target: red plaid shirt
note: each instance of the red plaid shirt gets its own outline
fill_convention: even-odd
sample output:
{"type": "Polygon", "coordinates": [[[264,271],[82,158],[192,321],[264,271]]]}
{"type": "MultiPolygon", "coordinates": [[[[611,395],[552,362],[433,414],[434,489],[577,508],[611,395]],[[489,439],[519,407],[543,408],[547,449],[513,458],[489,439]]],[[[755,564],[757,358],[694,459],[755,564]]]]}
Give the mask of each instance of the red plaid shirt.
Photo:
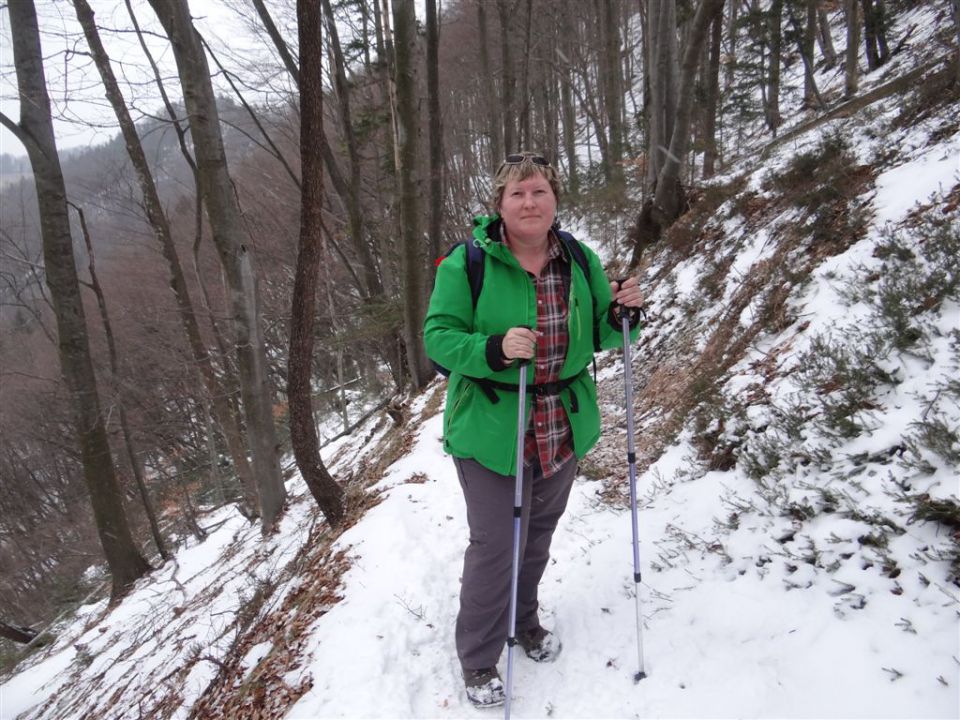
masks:
{"type": "MultiPolygon", "coordinates": [[[[569,341],[568,324],[567,291],[571,269],[559,241],[551,230],[546,263],[538,277],[534,279],[536,289],[538,338],[536,348],[533,383],[538,384],[559,381],[569,341]]],[[[534,404],[531,425],[526,435],[524,453],[525,465],[529,466],[538,456],[544,478],[554,474],[573,457],[571,428],[559,395],[530,396],[534,404]]]]}

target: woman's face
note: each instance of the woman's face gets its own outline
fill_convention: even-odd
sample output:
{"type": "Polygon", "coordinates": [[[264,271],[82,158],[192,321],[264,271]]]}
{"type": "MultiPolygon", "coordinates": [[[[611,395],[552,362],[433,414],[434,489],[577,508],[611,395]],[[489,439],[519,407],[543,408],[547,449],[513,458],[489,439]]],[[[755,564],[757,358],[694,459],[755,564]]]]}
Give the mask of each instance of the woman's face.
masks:
{"type": "Polygon", "coordinates": [[[538,173],[526,179],[509,181],[506,185],[501,199],[499,211],[511,239],[522,241],[538,241],[544,239],[555,218],[556,208],[556,198],[547,179],[538,173]]]}

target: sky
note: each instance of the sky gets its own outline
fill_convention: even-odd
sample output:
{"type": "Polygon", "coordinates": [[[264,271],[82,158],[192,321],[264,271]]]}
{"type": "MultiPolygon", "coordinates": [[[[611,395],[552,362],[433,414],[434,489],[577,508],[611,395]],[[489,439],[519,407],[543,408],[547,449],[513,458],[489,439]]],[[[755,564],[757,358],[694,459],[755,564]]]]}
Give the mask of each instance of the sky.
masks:
{"type": "MultiPolygon", "coordinates": [[[[118,132],[112,110],[107,102],[96,70],[89,58],[74,54],[86,52],[86,46],[71,3],[40,0],[37,4],[38,18],[57,141],[59,150],[84,147],[105,142],[118,132]]],[[[128,105],[132,106],[135,120],[144,114],[156,112],[161,106],[161,100],[152,80],[153,76],[132,31],[132,24],[123,2],[119,0],[90,0],[99,26],[125,32],[108,32],[101,28],[101,38],[111,59],[128,105]]],[[[238,59],[253,61],[265,55],[266,47],[258,46],[248,28],[232,8],[235,0],[190,0],[190,6],[199,31],[221,54],[227,68],[236,68],[238,59]]],[[[8,12],[5,3],[0,11],[0,109],[15,122],[20,121],[8,12]]],[[[153,11],[145,0],[134,0],[133,7],[142,28],[149,31],[147,42],[162,72],[171,79],[167,89],[173,99],[180,97],[174,60],[167,41],[154,33],[162,33],[153,11]]],[[[0,152],[16,155],[26,154],[22,144],[6,128],[0,128],[0,152]]]]}
{"type": "MultiPolygon", "coordinates": [[[[85,52],[86,47],[71,4],[65,0],[37,0],[38,14],[48,87],[53,107],[55,132],[59,150],[78,148],[106,142],[118,132],[112,110],[105,99],[96,70],[87,58],[78,56],[72,51],[85,52]]],[[[276,63],[264,38],[258,39],[241,16],[254,14],[248,0],[189,0],[197,29],[215,49],[227,68],[236,70],[249,64],[264,71],[261,81],[264,91],[245,90],[245,97],[254,104],[273,94],[267,87],[287,89],[285,78],[268,80],[269,71],[276,63]]],[[[101,38],[112,61],[128,105],[133,105],[135,121],[143,113],[154,113],[162,104],[154,85],[152,74],[132,33],[132,25],[122,0],[89,0],[99,26],[125,32],[101,32],[101,38]]],[[[16,122],[19,115],[8,14],[5,2],[0,10],[0,110],[16,122]]],[[[132,4],[141,27],[155,33],[147,37],[148,44],[163,73],[172,78],[167,90],[173,98],[179,95],[175,64],[167,43],[155,15],[146,0],[133,0],[132,4]]],[[[24,148],[12,133],[0,126],[0,152],[16,155],[26,154],[24,148]]],[[[269,3],[275,22],[282,27],[284,21],[276,8],[294,6],[292,0],[288,3],[269,3]]],[[[425,13],[423,0],[416,0],[417,17],[423,18],[425,13]]],[[[295,25],[291,19],[285,38],[296,38],[295,25]]],[[[220,79],[216,85],[231,93],[226,83],[220,79]]]]}

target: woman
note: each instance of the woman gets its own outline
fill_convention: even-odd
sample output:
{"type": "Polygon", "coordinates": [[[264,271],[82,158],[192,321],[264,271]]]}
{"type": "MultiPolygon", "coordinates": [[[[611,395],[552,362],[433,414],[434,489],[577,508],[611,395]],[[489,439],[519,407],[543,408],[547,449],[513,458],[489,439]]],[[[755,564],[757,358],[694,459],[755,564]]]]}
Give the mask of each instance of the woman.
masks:
{"type": "MultiPolygon", "coordinates": [[[[579,459],[596,443],[601,429],[594,382],[588,370],[595,348],[616,348],[622,341],[619,305],[636,308],[643,304],[636,278],[608,283],[596,254],[553,226],[561,187],[557,172],[544,157],[527,152],[508,156],[494,177],[495,216],[476,218],[473,244],[484,251],[482,291],[474,298],[467,272],[467,247],[459,245],[440,263],[425,323],[425,342],[429,357],[451,371],[444,420],[444,448],[452,454],[466,502],[470,539],[464,558],[460,604],[455,637],[468,697],[477,706],[494,706],[504,702],[504,688],[496,666],[507,637],[512,567],[514,485],[518,407],[517,389],[519,361],[531,360],[524,457],[524,475],[516,627],[517,642],[535,662],[554,661],[562,645],[555,635],[541,626],[538,614],[538,586],[548,560],[551,538],[567,503],[579,459]]],[[[636,340],[638,322],[632,318],[632,340],[636,340]]]]}

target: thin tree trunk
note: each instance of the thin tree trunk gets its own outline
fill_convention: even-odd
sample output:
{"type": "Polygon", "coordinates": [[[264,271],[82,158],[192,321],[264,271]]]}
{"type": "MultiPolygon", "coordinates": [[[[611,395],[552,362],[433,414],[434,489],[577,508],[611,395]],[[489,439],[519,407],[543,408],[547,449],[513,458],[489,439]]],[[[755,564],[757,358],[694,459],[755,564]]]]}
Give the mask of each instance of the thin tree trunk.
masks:
{"type": "MultiPolygon", "coordinates": [[[[123,439],[134,478],[148,521],[154,541],[163,560],[168,560],[170,556],[161,532],[153,503],[150,497],[137,455],[130,426],[123,399],[118,397],[117,405],[123,439]]],[[[116,343],[105,297],[96,270],[94,250],[83,210],[78,206],[68,202],[77,212],[88,257],[88,270],[90,277],[90,286],[95,294],[107,344],[110,369],[115,382],[119,387],[120,379],[120,369],[116,343]]],[[[85,0],[74,0],[78,10],[79,18],[81,5],[85,4],[85,0]]],[[[92,22],[91,11],[89,18],[92,22]]]]}
{"type": "Polygon", "coordinates": [[[740,4],[739,0],[735,0],[729,4],[730,8],[729,19],[727,26],[728,45],[724,83],[724,89],[729,90],[733,84],[734,76],[737,64],[737,52],[738,24],[739,10],[740,4]]]}
{"type": "Polygon", "coordinates": [[[616,194],[621,193],[624,186],[623,157],[623,126],[621,121],[623,98],[622,66],[620,62],[620,54],[621,42],[618,27],[618,3],[613,0],[602,0],[601,26],[603,35],[601,68],[604,80],[603,86],[607,123],[609,130],[605,170],[608,179],[616,194]]]}
{"type": "Polygon", "coordinates": [[[25,145],[32,166],[39,209],[46,279],[53,301],[58,333],[61,370],[69,392],[80,446],[83,473],[89,492],[99,536],[112,577],[112,595],[117,599],[151,568],[137,547],[131,534],[100,408],[100,401],[90,351],[84,311],[73,251],[64,180],[57,152],[43,66],[43,58],[35,8],[32,0],[22,0],[8,5],[14,61],[20,98],[20,125],[15,124],[3,114],[0,119],[25,145]]]}
{"type": "Polygon", "coordinates": [[[503,159],[505,155],[502,144],[502,130],[500,102],[500,96],[494,89],[493,74],[489,54],[488,25],[486,11],[487,0],[477,0],[478,38],[480,47],[481,81],[485,98],[483,104],[486,110],[491,153],[490,162],[490,168],[495,168],[503,159]]]}
{"type": "Polygon", "coordinates": [[[818,93],[814,73],[814,53],[816,40],[817,18],[816,0],[806,0],[806,23],[802,37],[801,54],[804,65],[804,89],[803,108],[811,108],[817,106],[818,93]]]}
{"type": "Polygon", "coordinates": [[[511,45],[510,32],[514,22],[512,13],[508,5],[508,0],[497,0],[501,57],[501,81],[502,85],[501,120],[503,126],[504,154],[511,154],[521,149],[517,146],[514,101],[514,68],[511,53],[511,45]]]}
{"type": "MultiPolygon", "coordinates": [[[[317,285],[321,256],[321,221],[323,194],[322,162],[315,141],[324,133],[322,97],[323,93],[321,16],[315,0],[297,0],[297,11],[302,83],[300,92],[301,162],[303,181],[301,196],[300,242],[296,266],[292,306],[287,394],[289,404],[291,439],[297,464],[310,491],[330,525],[336,527],[342,522],[344,515],[343,490],[327,470],[320,456],[317,432],[313,419],[312,390],[311,384],[314,344],[317,285]]],[[[330,7],[324,0],[325,10],[330,7]]]]}
{"type": "Polygon", "coordinates": [[[703,166],[703,175],[705,179],[714,176],[718,150],[716,132],[719,92],[719,77],[723,22],[723,15],[719,14],[713,21],[711,28],[709,63],[707,75],[706,110],[704,133],[705,148],[703,166]]]}
{"type": "Polygon", "coordinates": [[[701,0],[693,20],[682,65],[675,124],[667,159],[658,177],[654,208],[654,220],[663,228],[668,227],[682,212],[685,201],[685,194],[679,179],[682,166],[685,161],[689,144],[693,99],[693,84],[699,56],[706,37],[708,28],[713,19],[722,12],[724,0],[701,0]]]}
{"type": "Polygon", "coordinates": [[[285,67],[299,88],[300,83],[299,74],[297,63],[271,17],[263,0],[252,0],[254,6],[285,67]]]}
{"type": "Polygon", "coordinates": [[[235,414],[228,401],[228,394],[218,378],[209,353],[202,338],[195,311],[174,239],[133,120],[128,111],[122,94],[96,27],[95,18],[87,0],[74,0],[76,11],[106,91],[106,95],[116,115],[131,163],[137,176],[147,217],[168,267],[171,288],[176,299],[179,317],[193,357],[214,406],[214,414],[221,429],[244,493],[242,513],[247,517],[256,517],[258,504],[256,483],[247,456],[247,452],[235,414]]]}
{"type": "Polygon", "coordinates": [[[383,290],[375,259],[371,253],[367,239],[362,207],[361,190],[362,171],[359,149],[353,126],[353,119],[351,107],[351,93],[346,75],[346,66],[331,5],[330,0],[322,0],[323,9],[328,33],[328,42],[334,58],[333,78],[337,96],[341,127],[346,144],[349,166],[349,186],[344,200],[347,206],[351,237],[362,267],[368,298],[382,300],[383,290]]]}
{"type": "MultiPolygon", "coordinates": [[[[439,32],[436,0],[426,0],[427,59],[427,88],[430,142],[430,202],[428,228],[428,258],[438,258],[441,252],[440,247],[442,234],[443,204],[443,182],[444,154],[439,81],[439,32]]],[[[430,266],[436,273],[436,265],[430,262],[430,266]]]]}
{"type": "Polygon", "coordinates": [[[573,55],[572,46],[574,42],[572,9],[566,2],[561,10],[563,21],[557,53],[562,62],[560,73],[560,112],[563,118],[563,151],[567,159],[567,184],[572,195],[578,195],[580,191],[580,175],[576,141],[577,123],[576,109],[573,103],[573,74],[570,59],[573,55]]]}
{"type": "Polygon", "coordinates": [[[171,41],[189,117],[204,201],[213,235],[229,288],[238,354],[241,390],[254,472],[258,485],[264,533],[272,531],[282,510],[285,494],[278,458],[279,446],[273,421],[273,407],[267,373],[265,345],[260,325],[258,292],[250,242],[241,221],[241,213],[229,173],[219,127],[219,116],[208,66],[199,35],[193,26],[187,0],[149,0],[171,41]]]}
{"type": "Polygon", "coordinates": [[[20,644],[29,644],[37,637],[38,632],[32,628],[14,625],[8,623],[0,620],[0,637],[20,644]]]}
{"type": "Polygon", "coordinates": [[[833,67],[837,62],[838,56],[833,41],[828,16],[825,8],[822,4],[817,2],[817,11],[818,37],[823,56],[827,67],[833,67]]]}
{"type": "Polygon", "coordinates": [[[859,72],[858,61],[860,36],[859,21],[859,0],[845,0],[846,28],[845,73],[845,98],[851,98],[858,92],[859,72]]]}
{"type": "Polygon", "coordinates": [[[781,60],[782,50],[782,24],[783,0],[773,0],[769,11],[768,22],[768,27],[770,51],[770,59],[768,73],[765,114],[767,126],[775,137],[782,122],[779,106],[781,60]]]}
{"type": "Polygon", "coordinates": [[[424,311],[423,272],[418,201],[417,163],[418,153],[418,125],[416,112],[417,88],[415,73],[416,24],[414,0],[393,0],[396,102],[394,108],[396,120],[396,166],[399,179],[401,264],[403,329],[409,373],[414,387],[419,390],[430,380],[431,372],[422,341],[424,311]]]}
{"type": "Polygon", "coordinates": [[[960,0],[951,0],[951,6],[955,32],[956,36],[956,57],[955,61],[956,71],[956,84],[960,85],[960,0]]]}

